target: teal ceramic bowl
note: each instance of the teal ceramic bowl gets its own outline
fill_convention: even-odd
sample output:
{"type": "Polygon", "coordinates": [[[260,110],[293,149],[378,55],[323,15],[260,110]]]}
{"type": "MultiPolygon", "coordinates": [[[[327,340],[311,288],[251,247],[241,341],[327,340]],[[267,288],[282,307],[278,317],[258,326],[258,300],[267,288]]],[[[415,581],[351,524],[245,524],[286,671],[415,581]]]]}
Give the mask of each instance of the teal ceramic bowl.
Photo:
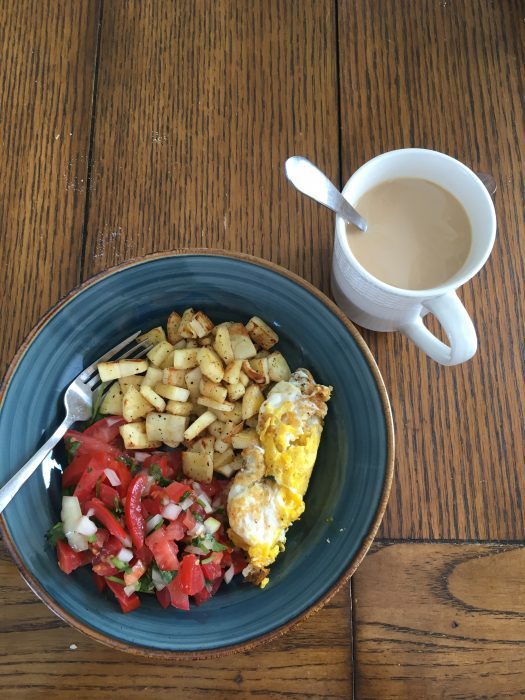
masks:
{"type": "Polygon", "coordinates": [[[305,515],[289,531],[286,549],[273,566],[269,585],[263,590],[235,581],[204,605],[184,612],[171,608],[164,612],[153,598],[146,598],[139,610],[123,616],[112,597],[97,592],[88,571],[80,570],[67,577],[57,567],[54,550],[49,548],[43,535],[60,517],[60,471],[45,469],[36,472],[6,509],[0,521],[5,541],[28,586],[60,617],[97,640],[124,651],[167,658],[211,656],[243,650],[281,634],[301,618],[322,606],[356,569],[370,545],[385,509],[393,473],[393,431],[389,405],[382,378],[361,336],[331,301],[310,285],[281,268],[253,257],[210,251],[183,251],[134,260],[97,276],[69,294],[38,323],[14,359],[5,378],[0,399],[0,483],[4,483],[24,463],[63,417],[62,399],[65,388],[81,370],[131,332],[164,323],[171,309],[201,308],[216,322],[232,319],[246,321],[255,313],[271,323],[280,336],[280,347],[292,367],[308,367],[318,381],[334,387],[319,454],[307,494],[305,515]]]}

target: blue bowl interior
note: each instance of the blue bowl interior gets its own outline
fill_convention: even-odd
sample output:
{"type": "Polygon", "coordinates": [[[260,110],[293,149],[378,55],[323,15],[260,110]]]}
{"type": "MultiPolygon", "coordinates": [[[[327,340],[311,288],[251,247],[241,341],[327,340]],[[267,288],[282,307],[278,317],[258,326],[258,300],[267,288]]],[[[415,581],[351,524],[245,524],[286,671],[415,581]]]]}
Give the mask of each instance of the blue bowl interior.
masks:
{"type": "MultiPolygon", "coordinates": [[[[279,346],[292,368],[309,367],[316,380],[334,387],[317,462],[306,498],[306,510],[300,521],[290,528],[286,548],[273,567],[270,582],[264,591],[236,581],[222,588],[211,601],[186,613],[174,609],[162,610],[153,597],[143,596],[142,608],[130,615],[122,615],[111,595],[97,593],[89,573],[82,570],[66,577],[57,567],[54,551],[47,546],[44,534],[60,517],[59,473],[48,459],[43,469],[34,475],[4,512],[5,525],[24,565],[58,606],[85,625],[116,640],[154,650],[196,652],[242,643],[271,631],[294,619],[322,597],[348,568],[370,528],[381,497],[387,462],[387,425],[376,381],[366,360],[347,328],[319,298],[292,280],[265,267],[237,259],[210,255],[165,256],[140,262],[105,277],[73,297],[52,316],[27,349],[11,379],[0,412],[0,440],[3,455],[0,465],[0,481],[4,483],[63,418],[62,398],[65,387],[87,365],[131,332],[165,323],[168,313],[191,306],[202,309],[216,322],[231,320],[247,321],[255,313],[273,325],[281,337],[279,346]]],[[[60,449],[54,455],[60,461],[60,449]]]]}

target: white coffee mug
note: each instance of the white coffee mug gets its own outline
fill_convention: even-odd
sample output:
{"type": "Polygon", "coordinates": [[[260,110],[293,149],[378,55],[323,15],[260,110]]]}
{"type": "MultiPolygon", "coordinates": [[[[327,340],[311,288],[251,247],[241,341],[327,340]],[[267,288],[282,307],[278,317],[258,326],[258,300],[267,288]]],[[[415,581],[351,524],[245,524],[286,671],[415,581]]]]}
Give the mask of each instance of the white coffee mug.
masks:
{"type": "Polygon", "coordinates": [[[343,189],[343,195],[354,207],[365,192],[383,182],[398,178],[421,178],[437,184],[455,196],[462,204],[470,221],[472,233],[471,249],[462,268],[445,284],[425,290],[400,289],[381,281],[368,272],[357,260],[348,244],[345,221],[340,217],[336,218],[334,250],[332,268],[332,291],[336,302],[349,318],[359,325],[375,331],[401,331],[433,359],[444,365],[455,365],[470,359],[477,350],[477,336],[470,317],[454,291],[474,276],[487,260],[494,244],[496,229],[496,217],[492,200],[486,188],[476,174],[463,164],[449,156],[435,151],[422,149],[402,149],[385,153],[367,162],[354,173],[343,189]],[[422,320],[427,313],[433,313],[446,332],[450,345],[443,343],[427,329],[422,320]]]}

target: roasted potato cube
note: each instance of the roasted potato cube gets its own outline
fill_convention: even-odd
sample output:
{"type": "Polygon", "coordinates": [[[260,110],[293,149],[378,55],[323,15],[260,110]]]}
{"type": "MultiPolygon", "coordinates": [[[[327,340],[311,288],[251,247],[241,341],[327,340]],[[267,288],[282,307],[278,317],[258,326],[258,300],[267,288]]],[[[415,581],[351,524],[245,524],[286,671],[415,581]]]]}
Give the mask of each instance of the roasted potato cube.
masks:
{"type": "Polygon", "coordinates": [[[186,372],[182,369],[176,369],[172,367],[163,370],[162,375],[162,383],[173,386],[178,386],[186,389],[185,376],[186,372]]]}
{"type": "Polygon", "coordinates": [[[257,446],[260,444],[258,435],[256,430],[252,428],[248,428],[232,436],[231,440],[232,448],[242,450],[248,448],[257,446]]]}
{"type": "Polygon", "coordinates": [[[189,325],[191,321],[195,314],[194,308],[187,308],[183,313],[178,330],[181,337],[186,339],[191,338],[195,338],[196,334],[193,328],[189,325]]]}
{"type": "Polygon", "coordinates": [[[270,349],[274,345],[280,340],[276,332],[261,319],[257,316],[253,316],[246,325],[246,328],[252,340],[261,347],[266,350],[270,349]]]}
{"type": "Polygon", "coordinates": [[[200,396],[197,400],[197,404],[211,409],[223,412],[231,412],[234,408],[234,404],[226,402],[220,403],[209,398],[200,396]]]}
{"type": "Polygon", "coordinates": [[[215,414],[210,411],[206,411],[186,429],[184,433],[184,440],[192,440],[196,437],[210,425],[215,422],[216,418],[215,414]]]}
{"type": "Polygon", "coordinates": [[[203,375],[207,377],[212,381],[218,384],[222,381],[224,374],[224,368],[221,359],[214,350],[208,347],[202,347],[197,352],[197,357],[199,366],[203,375]]]}
{"type": "Polygon", "coordinates": [[[167,385],[160,383],[155,385],[154,390],[161,396],[170,400],[184,402],[188,401],[190,396],[190,392],[185,388],[174,386],[167,385]]]}
{"type": "Polygon", "coordinates": [[[239,382],[240,383],[234,384],[229,384],[227,391],[227,395],[229,400],[234,402],[241,398],[245,392],[245,388],[243,384],[239,382]]]}
{"type": "Polygon", "coordinates": [[[142,384],[140,388],[140,394],[152,405],[155,410],[159,412],[163,412],[166,407],[166,403],[163,398],[159,395],[154,390],[151,386],[142,384]]]}
{"type": "Polygon", "coordinates": [[[213,343],[213,337],[210,335],[207,336],[199,339],[198,342],[199,346],[211,346],[213,343]]]}
{"type": "Polygon", "coordinates": [[[212,399],[220,403],[226,400],[227,392],[226,388],[207,379],[202,378],[200,382],[200,393],[201,395],[212,399]]]}
{"type": "Polygon", "coordinates": [[[144,421],[129,423],[118,427],[123,440],[125,449],[151,449],[160,447],[162,443],[156,440],[150,440],[146,432],[146,427],[144,421]]]}
{"type": "Polygon", "coordinates": [[[195,335],[192,337],[203,338],[209,334],[213,330],[214,326],[213,322],[209,318],[208,316],[201,311],[197,311],[194,315],[192,319],[190,320],[189,325],[193,330],[195,335]]]}
{"type": "Polygon", "coordinates": [[[156,384],[162,381],[163,371],[156,367],[150,366],[147,370],[142,381],[142,386],[148,386],[152,387],[156,384]]]}
{"type": "Polygon", "coordinates": [[[148,366],[147,360],[139,359],[122,359],[122,360],[106,362],[102,362],[97,365],[97,368],[102,382],[112,381],[124,377],[139,374],[146,371],[148,366]]]}
{"type": "Polygon", "coordinates": [[[234,361],[234,357],[232,345],[227,325],[221,323],[216,329],[215,340],[213,346],[215,350],[227,366],[234,361]]]}
{"type": "Polygon", "coordinates": [[[186,348],[186,342],[188,342],[184,339],[180,339],[174,346],[175,349],[182,349],[186,348]]]}
{"type": "Polygon", "coordinates": [[[169,355],[174,349],[172,345],[168,341],[164,340],[159,343],[152,348],[147,354],[148,359],[152,362],[152,364],[158,367],[164,362],[169,355]]]}
{"type": "Polygon", "coordinates": [[[226,443],[221,439],[215,439],[214,448],[215,451],[221,453],[225,452],[227,449],[231,448],[231,447],[230,443],[226,443]]]}
{"type": "Polygon", "coordinates": [[[201,347],[199,340],[189,338],[191,339],[186,340],[186,348],[197,348],[201,347]]]}
{"type": "Polygon", "coordinates": [[[250,380],[248,376],[241,369],[241,371],[239,375],[239,382],[242,383],[245,388],[250,384],[250,380]]]}
{"type": "Polygon", "coordinates": [[[230,463],[221,466],[215,467],[214,465],[214,470],[227,478],[229,478],[236,472],[240,470],[243,466],[243,458],[239,455],[234,458],[230,463]]]}
{"type": "Polygon", "coordinates": [[[154,345],[166,340],[166,336],[164,331],[162,327],[158,326],[137,337],[137,342],[147,341],[154,345]]]}
{"type": "Polygon", "coordinates": [[[245,420],[255,415],[258,411],[264,400],[264,396],[257,385],[253,384],[248,387],[247,388],[242,400],[242,419],[245,420]]]}
{"type": "Polygon", "coordinates": [[[263,382],[256,382],[266,385],[270,383],[269,370],[269,365],[268,360],[265,356],[264,358],[254,358],[249,361],[251,366],[252,370],[263,376],[264,380],[263,382]]]}
{"type": "Polygon", "coordinates": [[[183,349],[175,349],[173,356],[173,364],[174,368],[179,369],[190,369],[196,367],[198,364],[197,355],[198,351],[197,348],[187,348],[183,349]]]}
{"type": "Polygon", "coordinates": [[[189,416],[192,412],[192,406],[191,402],[181,402],[172,400],[168,400],[165,410],[169,413],[176,415],[185,416],[189,416]]]}
{"type": "Polygon", "coordinates": [[[186,386],[190,393],[193,402],[195,402],[200,394],[200,382],[202,378],[202,372],[198,366],[190,371],[186,372],[185,378],[185,382],[186,386]]]}
{"type": "Polygon", "coordinates": [[[248,377],[252,382],[262,385],[269,382],[266,382],[266,376],[263,371],[256,370],[254,366],[252,366],[251,362],[258,362],[255,358],[251,361],[243,360],[242,370],[248,377]]]}
{"type": "Polygon", "coordinates": [[[184,431],[188,424],[188,420],[186,417],[164,413],[151,413],[146,418],[146,429],[149,440],[159,440],[168,446],[172,447],[176,447],[183,441],[184,431]]]}
{"type": "Polygon", "coordinates": [[[167,339],[172,345],[176,345],[180,341],[181,337],[178,331],[181,320],[181,316],[175,311],[173,311],[168,318],[167,323],[167,339]]]}
{"type": "Polygon", "coordinates": [[[239,423],[242,419],[242,407],[241,400],[233,404],[233,410],[229,411],[224,411],[216,409],[212,409],[218,419],[224,422],[239,423]]]}
{"type": "Polygon", "coordinates": [[[214,449],[214,445],[216,441],[213,436],[207,436],[196,439],[191,447],[191,450],[197,452],[209,454],[211,456],[213,456],[214,449]]]}
{"type": "Polygon", "coordinates": [[[275,351],[268,356],[268,371],[270,380],[275,382],[282,381],[288,381],[291,375],[290,369],[283,355],[279,352],[275,351]]]}
{"type": "Polygon", "coordinates": [[[129,385],[133,385],[138,388],[141,384],[144,378],[142,375],[132,375],[118,380],[121,389],[124,395],[129,385]]]}
{"type": "Polygon", "coordinates": [[[242,431],[244,426],[244,422],[242,421],[237,422],[229,420],[224,423],[224,428],[221,437],[222,440],[227,443],[231,443],[231,440],[234,435],[242,431]]]}
{"type": "Polygon", "coordinates": [[[112,384],[105,395],[99,410],[102,415],[122,415],[122,404],[123,394],[119,382],[112,384]]]}
{"type": "Polygon", "coordinates": [[[213,423],[208,426],[208,432],[213,436],[219,440],[222,436],[223,432],[225,429],[225,423],[216,419],[213,423]]]}
{"type": "Polygon", "coordinates": [[[234,359],[243,360],[251,358],[256,355],[257,351],[251,339],[245,326],[240,323],[233,323],[228,329],[234,357],[234,359]]]}
{"type": "Polygon", "coordinates": [[[123,396],[122,407],[122,414],[126,421],[133,422],[153,411],[154,409],[150,402],[144,397],[134,385],[129,385],[123,396]]]}
{"type": "Polygon", "coordinates": [[[242,360],[234,360],[233,362],[229,363],[225,369],[224,376],[224,381],[230,384],[235,384],[239,382],[239,378],[242,366],[242,360]]]}
{"type": "Polygon", "coordinates": [[[204,452],[187,451],[182,453],[182,469],[185,476],[196,481],[207,483],[211,482],[213,477],[213,456],[204,452]]]}
{"type": "Polygon", "coordinates": [[[225,465],[230,463],[235,457],[233,450],[230,446],[228,449],[223,452],[214,452],[213,457],[213,468],[216,470],[225,465]]]}
{"type": "Polygon", "coordinates": [[[256,429],[258,424],[258,414],[257,414],[246,420],[246,424],[249,428],[253,428],[256,429]]]}
{"type": "Polygon", "coordinates": [[[168,353],[159,365],[159,368],[163,370],[167,368],[172,368],[173,366],[173,361],[175,349],[172,350],[172,351],[168,353]]]}

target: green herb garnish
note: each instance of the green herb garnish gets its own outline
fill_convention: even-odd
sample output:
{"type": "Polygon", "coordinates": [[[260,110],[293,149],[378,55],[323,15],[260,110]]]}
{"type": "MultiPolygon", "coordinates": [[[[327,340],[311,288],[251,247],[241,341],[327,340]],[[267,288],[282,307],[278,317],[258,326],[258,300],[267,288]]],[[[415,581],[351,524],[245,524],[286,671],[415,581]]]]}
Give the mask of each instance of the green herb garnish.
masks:
{"type": "Polygon", "coordinates": [[[58,522],[50,528],[46,534],[47,541],[51,546],[55,547],[58,540],[65,540],[65,535],[62,522],[58,522]]]}
{"type": "Polygon", "coordinates": [[[115,516],[119,516],[123,513],[123,509],[122,507],[118,496],[115,496],[114,499],[113,505],[113,509],[112,509],[115,516]]]}
{"type": "Polygon", "coordinates": [[[158,572],[160,576],[164,583],[168,584],[178,575],[178,571],[177,570],[169,571],[165,571],[158,569],[158,572]]]}
{"type": "Polygon", "coordinates": [[[154,593],[155,589],[151,576],[151,571],[149,570],[139,579],[138,584],[137,592],[146,593],[154,593]]]}
{"type": "Polygon", "coordinates": [[[97,541],[97,537],[96,534],[91,535],[87,536],[87,541],[90,543],[94,543],[97,541]]]}
{"type": "Polygon", "coordinates": [[[162,487],[168,486],[172,482],[165,478],[160,467],[157,463],[153,463],[149,468],[148,472],[150,476],[152,476],[158,484],[162,487]]]}
{"type": "Polygon", "coordinates": [[[131,567],[130,567],[124,562],[117,557],[115,556],[111,556],[110,559],[111,564],[120,571],[126,572],[127,573],[131,572],[131,567]]]}
{"type": "Polygon", "coordinates": [[[118,584],[124,586],[126,585],[123,579],[119,578],[115,576],[105,576],[106,580],[108,580],[118,584]]]}
{"type": "Polygon", "coordinates": [[[91,416],[84,426],[84,430],[89,427],[103,417],[100,413],[100,408],[104,399],[104,392],[110,382],[102,382],[100,386],[97,388],[93,394],[92,407],[92,411],[91,416]]]}
{"type": "Polygon", "coordinates": [[[67,455],[68,463],[71,463],[76,454],[81,443],[78,441],[68,436],[65,440],[66,451],[67,455]]]}

